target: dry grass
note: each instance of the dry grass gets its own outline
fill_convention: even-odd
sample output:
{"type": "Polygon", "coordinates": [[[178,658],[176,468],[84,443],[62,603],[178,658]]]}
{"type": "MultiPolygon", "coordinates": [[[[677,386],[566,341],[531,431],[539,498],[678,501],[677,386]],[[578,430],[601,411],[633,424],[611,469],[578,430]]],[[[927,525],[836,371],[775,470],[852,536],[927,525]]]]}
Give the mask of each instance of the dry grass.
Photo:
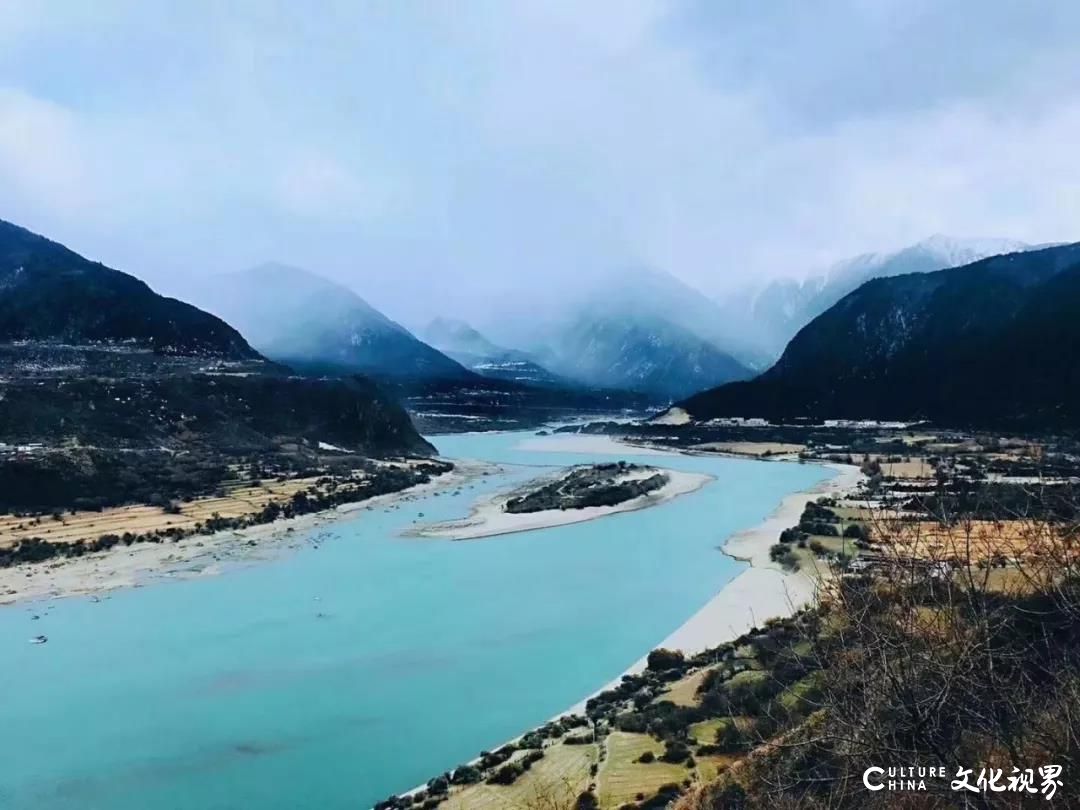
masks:
{"type": "Polygon", "coordinates": [[[888,461],[889,456],[878,456],[877,460],[884,476],[899,479],[933,480],[935,476],[935,468],[928,463],[925,457],[911,457],[911,461],[888,461]]]}
{"type": "Polygon", "coordinates": [[[706,676],[710,668],[703,668],[671,684],[655,699],[659,701],[667,701],[679,706],[690,707],[699,705],[698,689],[706,676]]]}
{"type": "Polygon", "coordinates": [[[710,442],[694,445],[692,449],[711,452],[720,452],[746,456],[757,457],[797,454],[806,449],[806,445],[802,444],[774,442],[710,442]]]}
{"type": "Polygon", "coordinates": [[[934,441],[939,437],[935,434],[931,434],[923,433],[924,434],[903,435],[895,437],[891,436],[887,436],[883,438],[879,438],[879,441],[889,441],[895,438],[899,438],[903,443],[913,447],[922,446],[934,441]]]}
{"type": "Polygon", "coordinates": [[[985,520],[963,521],[949,527],[932,521],[901,522],[885,520],[882,526],[874,528],[877,538],[887,537],[892,550],[909,558],[933,560],[962,559],[977,563],[997,557],[1011,560],[1028,559],[1044,555],[1061,547],[1061,536],[1053,526],[1024,520],[995,521],[985,520]]]}
{"type": "Polygon", "coordinates": [[[729,718],[713,718],[691,725],[689,729],[689,734],[698,744],[705,745],[713,744],[716,738],[716,734],[718,730],[729,722],[729,718]]]}
{"type": "Polygon", "coordinates": [[[525,810],[532,808],[571,806],[573,799],[587,788],[589,781],[589,767],[597,761],[596,745],[570,745],[556,744],[545,749],[545,756],[509,786],[478,784],[454,791],[449,799],[440,806],[446,810],[525,810]]]}
{"type": "Polygon", "coordinates": [[[845,524],[853,522],[865,522],[874,520],[877,516],[874,510],[859,506],[837,506],[835,507],[830,507],[845,524]]]}
{"type": "Polygon", "coordinates": [[[696,758],[697,765],[696,770],[699,783],[707,783],[715,780],[720,773],[728,769],[738,761],[739,757],[732,755],[711,755],[696,758]]]}
{"type": "Polygon", "coordinates": [[[602,809],[617,808],[626,803],[634,801],[639,793],[650,797],[662,786],[669,783],[681,783],[691,772],[682,765],[666,763],[659,760],[659,755],[663,753],[663,744],[647,735],[614,731],[606,738],[607,757],[601,767],[598,776],[598,796],[602,809]],[[650,751],[658,758],[653,763],[643,764],[636,761],[645,751],[650,751]]]}
{"type": "Polygon", "coordinates": [[[129,506],[108,508],[101,511],[80,511],[73,514],[62,514],[60,521],[48,516],[31,518],[0,515],[0,547],[11,547],[24,538],[39,537],[53,543],[71,543],[79,540],[92,541],[105,534],[144,533],[174,528],[190,531],[216,514],[225,518],[234,518],[260,511],[270,501],[286,502],[295,492],[312,488],[317,478],[301,478],[281,482],[269,481],[257,486],[242,483],[227,487],[224,497],[204,497],[180,504],[180,514],[170,514],[157,506],[129,506]]]}

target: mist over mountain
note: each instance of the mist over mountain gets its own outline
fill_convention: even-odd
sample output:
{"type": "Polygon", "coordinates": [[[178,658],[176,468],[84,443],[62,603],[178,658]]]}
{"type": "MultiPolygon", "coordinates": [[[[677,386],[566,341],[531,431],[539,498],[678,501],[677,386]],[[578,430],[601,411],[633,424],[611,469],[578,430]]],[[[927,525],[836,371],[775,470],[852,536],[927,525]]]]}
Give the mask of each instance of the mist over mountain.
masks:
{"type": "Polygon", "coordinates": [[[693,396],[681,404],[693,417],[760,416],[776,419],[815,418],[928,419],[956,424],[1000,424],[1073,426],[1080,422],[1080,276],[1080,243],[993,256],[958,268],[873,279],[861,285],[800,331],[773,367],[754,380],[720,387],[693,396]]]}
{"type": "Polygon", "coordinates": [[[494,344],[465,321],[453,318],[437,317],[429,323],[422,333],[423,338],[432,345],[447,353],[458,353],[477,356],[492,356],[504,353],[508,350],[494,344]]]}
{"type": "Polygon", "coordinates": [[[427,380],[434,379],[465,380],[473,377],[463,366],[422,341],[346,287],[299,268],[271,263],[215,278],[210,285],[194,294],[205,306],[235,324],[259,350],[271,358],[301,368],[335,372],[363,373],[378,378],[427,380]]]}
{"type": "Polygon", "coordinates": [[[572,386],[572,382],[554,374],[544,367],[529,353],[496,345],[466,322],[458,319],[437,317],[423,330],[422,335],[427,342],[470,370],[485,377],[543,386],[572,386]]]}
{"type": "Polygon", "coordinates": [[[758,288],[747,288],[722,298],[723,320],[729,331],[729,341],[748,357],[772,360],[779,356],[790,339],[804,326],[853,290],[872,278],[887,277],[916,272],[926,272],[964,265],[986,257],[1029,249],[1030,245],[1011,239],[966,239],[935,235],[908,247],[891,253],[868,253],[838,262],[824,272],[801,279],[778,279],[758,288]]]}
{"type": "Polygon", "coordinates": [[[567,293],[561,308],[553,313],[538,312],[528,347],[544,366],[563,376],[593,385],[639,391],[663,398],[684,396],[704,387],[751,376],[751,370],[724,349],[725,332],[721,312],[717,304],[668,273],[646,268],[629,268],[607,274],[596,283],[567,293]]]}
{"type": "Polygon", "coordinates": [[[562,374],[597,385],[643,392],[660,397],[677,398],[716,382],[744,379],[752,374],[747,368],[703,338],[671,321],[659,318],[606,316],[601,315],[582,318],[561,333],[552,345],[554,367],[562,374]]]}
{"type": "MultiPolygon", "coordinates": [[[[432,452],[431,446],[418,435],[405,411],[367,379],[301,379],[263,357],[227,322],[190,304],[160,295],[135,277],[87,259],[64,246],[12,224],[0,220],[0,370],[4,379],[0,396],[0,442],[43,443],[58,447],[68,442],[101,447],[122,446],[121,465],[138,462],[136,451],[161,452],[181,449],[189,455],[273,450],[284,437],[312,442],[327,441],[371,453],[432,452]]],[[[84,468],[98,463],[83,459],[84,468]]]]}

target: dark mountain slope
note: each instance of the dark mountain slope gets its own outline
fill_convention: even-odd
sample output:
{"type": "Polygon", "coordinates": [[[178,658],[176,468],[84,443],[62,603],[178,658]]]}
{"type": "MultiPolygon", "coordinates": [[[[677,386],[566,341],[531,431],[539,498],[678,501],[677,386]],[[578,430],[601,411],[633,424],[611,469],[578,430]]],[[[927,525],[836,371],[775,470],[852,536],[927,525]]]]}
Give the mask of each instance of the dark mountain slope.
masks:
{"type": "Polygon", "coordinates": [[[55,447],[76,440],[79,445],[132,449],[148,448],[229,455],[273,450],[283,443],[302,441],[313,447],[324,442],[369,455],[432,454],[435,449],[418,435],[404,410],[364,378],[330,379],[299,378],[279,375],[237,375],[196,373],[114,378],[90,377],[80,379],[32,378],[5,383],[0,404],[0,439],[12,445],[39,442],[55,447]]]}
{"type": "Polygon", "coordinates": [[[694,417],[742,416],[834,418],[929,419],[956,424],[999,424],[1076,426],[1080,417],[1080,243],[988,258],[960,268],[870,280],[799,331],[775,366],[753,381],[724,386],[697,394],[680,404],[694,417]]]}
{"type": "Polygon", "coordinates": [[[95,446],[133,460],[137,450],[216,455],[333,443],[368,454],[429,453],[434,449],[418,435],[405,412],[367,379],[305,379],[260,356],[237,331],[217,317],[188,304],[158,295],[139,279],[85,259],[64,246],[0,220],[0,452],[1,464],[15,445],[41,445],[35,452],[64,454],[72,446],[95,446]]]}
{"type": "Polygon", "coordinates": [[[235,329],[216,317],[180,301],[156,294],[141,280],[86,259],[63,246],[10,223],[0,220],[0,341],[54,341],[71,344],[118,343],[149,349],[160,354],[194,355],[238,359],[256,359],[258,355],[235,329]]]}
{"type": "Polygon", "coordinates": [[[836,263],[823,274],[815,274],[802,280],[782,279],[771,282],[757,292],[745,290],[725,300],[723,323],[728,327],[730,339],[747,343],[766,356],[776,359],[799,329],[867,281],[876,278],[928,272],[967,265],[991,256],[1031,249],[1031,245],[1007,239],[958,239],[938,234],[895,252],[864,254],[836,263]]]}

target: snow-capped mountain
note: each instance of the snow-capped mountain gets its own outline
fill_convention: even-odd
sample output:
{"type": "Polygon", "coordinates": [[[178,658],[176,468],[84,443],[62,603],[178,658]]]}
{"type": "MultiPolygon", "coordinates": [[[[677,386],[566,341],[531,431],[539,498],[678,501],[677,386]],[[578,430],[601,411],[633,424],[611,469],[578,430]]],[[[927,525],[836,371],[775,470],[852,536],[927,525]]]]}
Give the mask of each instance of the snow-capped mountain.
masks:
{"type": "Polygon", "coordinates": [[[869,279],[918,272],[927,272],[964,265],[991,256],[1029,250],[1032,246],[1016,240],[995,238],[965,239],[937,234],[915,244],[894,252],[867,253],[838,262],[821,272],[815,273],[802,280],[780,279],[754,290],[745,290],[728,297],[724,304],[725,320],[730,324],[739,324],[739,331],[754,349],[774,360],[800,329],[869,279]]]}
{"type": "Polygon", "coordinates": [[[909,421],[930,420],[941,424],[1055,426],[1075,425],[1080,417],[1080,357],[1075,350],[1080,340],[1080,243],[994,255],[968,264],[926,273],[905,273],[868,280],[801,329],[770,369],[748,383],[722,386],[690,397],[679,406],[694,419],[753,415],[775,420],[841,418],[909,421]]]}
{"type": "Polygon", "coordinates": [[[946,267],[965,265],[993,255],[999,255],[1030,250],[1032,246],[1020,241],[1006,238],[956,238],[941,234],[936,234],[907,249],[918,249],[942,261],[947,262],[946,267]]]}

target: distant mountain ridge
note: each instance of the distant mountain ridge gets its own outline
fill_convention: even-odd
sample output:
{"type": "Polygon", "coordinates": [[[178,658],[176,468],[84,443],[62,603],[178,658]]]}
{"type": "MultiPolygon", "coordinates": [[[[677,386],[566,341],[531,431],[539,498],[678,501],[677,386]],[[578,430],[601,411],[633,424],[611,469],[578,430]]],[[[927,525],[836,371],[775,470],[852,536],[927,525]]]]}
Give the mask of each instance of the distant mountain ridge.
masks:
{"type": "Polygon", "coordinates": [[[550,329],[537,353],[543,363],[558,374],[595,385],[638,391],[662,398],[679,398],[704,387],[751,376],[752,371],[722,348],[720,332],[722,323],[719,307],[708,298],[671,275],[647,268],[630,268],[609,275],[592,289],[584,292],[568,314],[550,329]]]}
{"type": "Polygon", "coordinates": [[[213,286],[203,294],[207,307],[238,326],[257,348],[271,358],[299,368],[366,374],[379,379],[433,379],[466,380],[475,378],[465,367],[422,341],[346,287],[300,268],[271,263],[213,279],[213,286]]]}
{"type": "Polygon", "coordinates": [[[459,319],[438,316],[429,323],[421,333],[426,341],[446,352],[456,352],[484,356],[492,356],[505,353],[507,350],[493,343],[468,323],[459,319]]]}
{"type": "Polygon", "coordinates": [[[496,345],[469,324],[461,320],[440,317],[433,320],[422,333],[426,341],[472,371],[489,378],[543,386],[567,386],[569,382],[552,373],[544,367],[529,353],[496,345]]]}
{"type": "Polygon", "coordinates": [[[687,329],[664,319],[626,319],[617,317],[591,316],[580,319],[563,333],[555,351],[561,359],[556,367],[561,373],[599,385],[676,398],[710,383],[747,378],[751,373],[736,360],[687,329]]]}
{"type": "Polygon", "coordinates": [[[0,219],[0,341],[53,341],[72,344],[112,343],[153,350],[160,354],[204,356],[231,359],[256,359],[260,357],[237,330],[219,318],[186,303],[157,294],[143,282],[127,274],[88,260],[60,244],[0,219]]]}
{"type": "Polygon", "coordinates": [[[776,358],[800,329],[860,285],[873,278],[888,277],[915,272],[927,272],[965,265],[987,257],[1030,249],[1031,245],[1011,239],[962,239],[937,234],[898,251],[882,253],[868,253],[838,262],[823,273],[814,274],[803,280],[778,279],[757,290],[746,290],[728,297],[723,305],[725,323],[738,327],[727,335],[737,351],[776,358]]]}
{"type": "Polygon", "coordinates": [[[703,391],[679,404],[697,419],[725,416],[762,416],[775,419],[816,418],[928,419],[957,424],[1013,424],[1037,426],[1075,426],[1080,424],[1080,247],[1079,243],[990,257],[958,268],[873,279],[861,285],[801,330],[771,369],[753,380],[703,391]]]}

